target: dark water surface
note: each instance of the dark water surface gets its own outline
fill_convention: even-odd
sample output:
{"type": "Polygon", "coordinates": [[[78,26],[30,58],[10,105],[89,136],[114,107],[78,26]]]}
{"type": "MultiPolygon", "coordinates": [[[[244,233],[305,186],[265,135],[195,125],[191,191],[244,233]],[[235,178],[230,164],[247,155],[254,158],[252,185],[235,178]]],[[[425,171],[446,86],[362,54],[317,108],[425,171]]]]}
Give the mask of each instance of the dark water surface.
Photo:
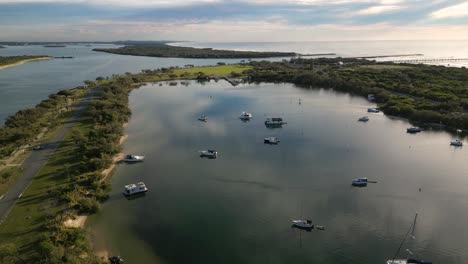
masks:
{"type": "Polygon", "coordinates": [[[465,231],[468,220],[468,153],[466,149],[449,147],[452,135],[442,132],[425,132],[415,135],[407,134],[405,130],[410,125],[405,121],[365,112],[372,105],[362,98],[320,89],[308,90],[285,84],[242,85],[235,88],[222,81],[203,85],[192,82],[189,86],[147,85],[131,93],[130,102],[133,115],[125,132],[130,135],[123,148],[126,153],[144,154],[147,158],[144,163],[130,165],[120,164],[114,174],[110,199],[90,222],[97,237],[97,247],[108,247],[111,254],[121,255],[129,263],[341,263],[379,264],[392,257],[413,221],[415,213],[419,213],[414,239],[404,245],[400,257],[407,257],[405,249],[409,248],[418,257],[438,263],[468,263],[468,236],[465,231]],[[121,193],[124,184],[144,181],[150,190],[145,197],[132,200],[125,199],[121,193]],[[290,228],[290,220],[303,217],[326,227],[325,231],[302,232],[290,228]],[[268,129],[262,124],[266,115],[280,115],[289,123],[282,128],[268,129]],[[355,177],[366,177],[379,182],[363,188],[352,188],[350,182],[355,177]],[[196,151],[210,148],[220,151],[217,160],[200,159],[196,151]],[[282,141],[278,146],[263,145],[263,137],[276,136],[282,141]],[[242,111],[250,111],[255,117],[251,122],[243,123],[237,118],[242,111]],[[368,114],[371,120],[367,123],[357,122],[358,117],[368,114]],[[195,120],[202,113],[210,119],[205,123],[195,120]]]}

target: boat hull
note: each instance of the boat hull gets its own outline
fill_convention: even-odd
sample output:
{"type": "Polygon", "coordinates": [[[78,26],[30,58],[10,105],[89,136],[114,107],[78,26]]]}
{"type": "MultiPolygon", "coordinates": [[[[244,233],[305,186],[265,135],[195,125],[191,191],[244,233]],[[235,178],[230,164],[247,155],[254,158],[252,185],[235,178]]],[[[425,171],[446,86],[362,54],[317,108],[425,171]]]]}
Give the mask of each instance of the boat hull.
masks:
{"type": "Polygon", "coordinates": [[[125,192],[122,192],[124,196],[128,197],[133,196],[140,194],[140,195],[145,193],[149,191],[146,189],[147,190],[132,192],[134,193],[128,193],[124,191],[125,192]]]}

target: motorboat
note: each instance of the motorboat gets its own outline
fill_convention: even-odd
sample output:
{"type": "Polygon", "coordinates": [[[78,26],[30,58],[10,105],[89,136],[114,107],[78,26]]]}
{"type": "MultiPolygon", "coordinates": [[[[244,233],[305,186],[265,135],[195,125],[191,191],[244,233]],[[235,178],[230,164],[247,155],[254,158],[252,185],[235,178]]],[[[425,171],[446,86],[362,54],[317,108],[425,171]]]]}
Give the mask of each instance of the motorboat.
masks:
{"type": "Polygon", "coordinates": [[[368,108],[367,112],[368,111],[370,113],[378,113],[381,111],[379,109],[375,108],[368,108]]]}
{"type": "Polygon", "coordinates": [[[316,225],[315,228],[319,230],[325,230],[325,226],[320,225],[316,225]]]}
{"type": "Polygon", "coordinates": [[[123,160],[123,161],[128,162],[140,162],[144,161],[145,157],[146,156],[136,155],[126,155],[123,160]]]}
{"type": "Polygon", "coordinates": [[[276,137],[266,137],[268,138],[264,138],[264,143],[267,144],[273,144],[275,145],[279,143],[281,141],[276,137]]]}
{"type": "Polygon", "coordinates": [[[314,225],[313,225],[311,220],[292,220],[292,226],[296,228],[310,230],[314,228],[314,225]]]}
{"type": "Polygon", "coordinates": [[[412,133],[412,134],[421,132],[422,130],[418,127],[409,127],[411,128],[407,128],[407,133],[412,133]]]}
{"type": "Polygon", "coordinates": [[[427,262],[419,260],[413,259],[397,259],[393,260],[387,260],[386,264],[432,264],[432,262],[427,262]]]}
{"type": "Polygon", "coordinates": [[[201,150],[203,151],[199,151],[200,155],[200,157],[205,158],[205,157],[211,159],[216,159],[217,157],[217,153],[218,155],[217,151],[213,150],[201,150]]]}
{"type": "Polygon", "coordinates": [[[207,122],[207,117],[205,116],[200,116],[198,119],[198,120],[203,122],[207,122]]]}
{"type": "Polygon", "coordinates": [[[119,256],[111,256],[113,257],[109,257],[109,260],[111,264],[119,264],[124,263],[124,260],[119,256]]]}
{"type": "Polygon", "coordinates": [[[361,117],[357,120],[361,122],[366,122],[370,120],[368,116],[364,116],[362,117],[361,117]]]}
{"type": "Polygon", "coordinates": [[[238,117],[242,120],[247,120],[245,121],[252,119],[253,117],[254,116],[250,113],[246,112],[242,112],[240,116],[238,117]]]}
{"type": "Polygon", "coordinates": [[[366,186],[368,182],[368,179],[366,178],[357,178],[352,180],[352,185],[354,186],[363,187],[361,186],[366,186]]]}
{"type": "Polygon", "coordinates": [[[266,126],[275,127],[275,126],[277,127],[281,126],[287,123],[280,117],[268,117],[267,119],[266,117],[265,124],[266,126]]]}
{"type": "Polygon", "coordinates": [[[125,186],[123,193],[125,196],[129,196],[141,193],[144,193],[148,191],[147,187],[146,186],[143,182],[137,182],[139,183],[126,185],[125,186]]]}
{"type": "Polygon", "coordinates": [[[457,139],[452,141],[451,140],[450,145],[454,146],[459,147],[463,146],[463,142],[457,139]]]}

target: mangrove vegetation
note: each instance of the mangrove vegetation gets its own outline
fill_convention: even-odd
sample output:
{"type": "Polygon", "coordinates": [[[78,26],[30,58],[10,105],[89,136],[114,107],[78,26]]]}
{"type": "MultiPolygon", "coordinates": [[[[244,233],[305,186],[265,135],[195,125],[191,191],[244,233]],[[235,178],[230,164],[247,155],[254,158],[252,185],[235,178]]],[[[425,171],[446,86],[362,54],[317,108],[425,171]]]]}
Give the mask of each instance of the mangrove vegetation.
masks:
{"type": "Polygon", "coordinates": [[[118,48],[97,48],[92,50],[97,51],[125,55],[160,57],[194,58],[252,58],[286,57],[296,56],[298,54],[291,52],[265,52],[243,51],[223,50],[219,50],[208,48],[203,48],[181,47],[162,44],[153,44],[149,45],[145,44],[139,45],[130,45],[118,48]]]}

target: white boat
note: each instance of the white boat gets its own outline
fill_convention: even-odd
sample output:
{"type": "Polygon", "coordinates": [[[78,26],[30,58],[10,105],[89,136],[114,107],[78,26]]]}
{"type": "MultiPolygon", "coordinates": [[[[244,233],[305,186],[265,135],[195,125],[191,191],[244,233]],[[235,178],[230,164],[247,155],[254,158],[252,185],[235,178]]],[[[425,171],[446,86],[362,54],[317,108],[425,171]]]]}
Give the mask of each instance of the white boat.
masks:
{"type": "Polygon", "coordinates": [[[368,108],[367,112],[368,111],[370,113],[378,113],[381,111],[376,108],[368,108]]]}
{"type": "Polygon", "coordinates": [[[242,112],[240,116],[238,117],[242,120],[249,120],[253,118],[253,115],[250,113],[246,112],[242,112]]]}
{"type": "Polygon", "coordinates": [[[352,185],[354,186],[363,187],[361,186],[366,186],[368,182],[368,179],[366,178],[356,178],[358,179],[353,179],[352,181],[352,185]]]}
{"type": "Polygon", "coordinates": [[[199,151],[200,155],[200,157],[205,157],[210,159],[214,159],[217,158],[217,153],[218,155],[217,151],[213,150],[201,150],[203,151],[199,151]]]}
{"type": "Polygon", "coordinates": [[[413,259],[397,259],[393,260],[387,260],[386,264],[432,264],[432,262],[427,262],[419,260],[413,259]]]}
{"type": "Polygon", "coordinates": [[[366,122],[370,120],[368,116],[364,116],[362,117],[361,117],[357,120],[361,122],[366,122]]]}
{"type": "Polygon", "coordinates": [[[125,189],[124,189],[123,193],[125,196],[129,196],[141,193],[144,193],[148,191],[148,190],[144,183],[142,182],[138,182],[140,183],[125,185],[125,189]]]}
{"type": "Polygon", "coordinates": [[[280,117],[268,117],[267,119],[266,117],[265,124],[267,126],[281,126],[287,123],[280,117]]]}
{"type": "Polygon", "coordinates": [[[275,145],[279,143],[281,141],[276,137],[266,137],[268,138],[264,138],[264,143],[269,144],[275,144],[275,145]]]}
{"type": "Polygon", "coordinates": [[[205,116],[200,116],[198,119],[198,120],[203,122],[207,122],[207,117],[205,116]]]}
{"type": "Polygon", "coordinates": [[[313,225],[311,220],[292,220],[292,226],[297,228],[311,230],[309,229],[313,229],[314,225],[313,225]]]}
{"type": "Polygon", "coordinates": [[[145,157],[146,156],[136,155],[126,155],[123,160],[126,162],[140,162],[144,161],[145,157]]]}
{"type": "Polygon", "coordinates": [[[459,147],[463,146],[463,142],[457,139],[452,141],[451,140],[450,145],[454,146],[459,147]]]}

